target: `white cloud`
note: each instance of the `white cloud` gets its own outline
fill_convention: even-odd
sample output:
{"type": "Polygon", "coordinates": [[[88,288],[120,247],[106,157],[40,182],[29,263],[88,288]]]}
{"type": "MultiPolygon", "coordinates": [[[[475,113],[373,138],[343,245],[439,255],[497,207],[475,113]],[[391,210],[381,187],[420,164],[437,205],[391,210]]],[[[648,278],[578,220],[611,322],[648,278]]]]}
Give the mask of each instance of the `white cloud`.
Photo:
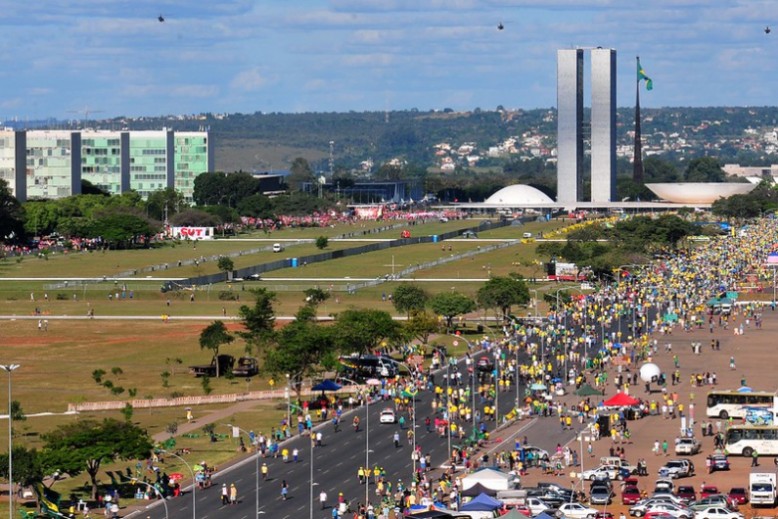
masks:
{"type": "Polygon", "coordinates": [[[267,79],[263,76],[258,67],[253,68],[241,71],[237,74],[235,76],[230,83],[231,89],[247,92],[259,91],[267,82],[267,79]]]}

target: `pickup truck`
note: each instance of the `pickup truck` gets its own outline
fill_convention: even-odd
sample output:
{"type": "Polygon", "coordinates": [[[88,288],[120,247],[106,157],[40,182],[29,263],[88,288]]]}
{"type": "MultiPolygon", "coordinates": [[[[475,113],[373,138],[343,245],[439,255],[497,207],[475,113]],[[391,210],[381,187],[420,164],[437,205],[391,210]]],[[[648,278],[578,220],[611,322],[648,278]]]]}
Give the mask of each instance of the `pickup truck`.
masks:
{"type": "Polygon", "coordinates": [[[217,375],[222,376],[231,371],[235,363],[235,359],[233,356],[225,354],[221,354],[212,359],[211,363],[207,365],[195,365],[189,367],[190,373],[197,377],[201,377],[205,376],[212,377],[216,377],[217,375]]]}
{"type": "Polygon", "coordinates": [[[238,359],[237,364],[232,370],[232,374],[237,377],[249,377],[257,375],[259,371],[258,366],[258,362],[256,358],[250,357],[242,357],[238,359]]]}

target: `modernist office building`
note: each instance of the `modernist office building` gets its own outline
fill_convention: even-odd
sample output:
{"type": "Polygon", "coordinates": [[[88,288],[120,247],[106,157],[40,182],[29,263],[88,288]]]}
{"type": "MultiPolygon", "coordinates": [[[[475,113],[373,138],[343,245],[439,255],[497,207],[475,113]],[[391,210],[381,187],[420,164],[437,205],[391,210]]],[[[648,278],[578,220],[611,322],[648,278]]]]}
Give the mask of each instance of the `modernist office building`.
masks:
{"type": "Polygon", "coordinates": [[[174,188],[191,202],[195,176],[213,170],[213,148],[208,132],[175,132],[171,130],[151,131],[70,131],[54,130],[26,131],[0,130],[0,177],[7,181],[13,194],[21,201],[33,198],[61,198],[81,193],[81,180],[86,180],[113,195],[133,190],[145,198],[152,192],[169,187],[174,188]]]}
{"type": "MultiPolygon", "coordinates": [[[[558,189],[557,202],[570,204],[581,201],[583,172],[582,165],[584,152],[583,125],[583,49],[558,49],[558,189]]],[[[616,174],[616,50],[597,48],[591,50],[592,67],[591,72],[592,105],[591,112],[591,202],[609,202],[615,200],[616,174]]]]}

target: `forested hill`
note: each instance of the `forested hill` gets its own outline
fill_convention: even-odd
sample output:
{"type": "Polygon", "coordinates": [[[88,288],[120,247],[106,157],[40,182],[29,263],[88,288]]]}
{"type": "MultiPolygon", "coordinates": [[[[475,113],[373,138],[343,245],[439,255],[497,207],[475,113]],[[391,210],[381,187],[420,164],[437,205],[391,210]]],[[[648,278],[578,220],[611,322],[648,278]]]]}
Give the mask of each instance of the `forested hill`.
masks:
{"type": "MultiPolygon", "coordinates": [[[[334,155],[339,167],[356,167],[361,161],[372,159],[377,166],[394,157],[421,166],[438,166],[434,145],[444,143],[456,148],[464,144],[472,144],[484,157],[487,150],[513,138],[520,144],[531,141],[531,146],[548,150],[556,147],[556,109],[506,110],[489,111],[477,109],[469,112],[411,110],[386,112],[307,113],[292,114],[271,113],[203,115],[129,119],[123,118],[99,122],[98,125],[125,126],[132,130],[168,128],[179,130],[196,130],[209,127],[215,141],[218,169],[268,169],[267,163],[286,168],[296,154],[305,156],[320,166],[326,163],[330,141],[334,142],[334,155]],[[249,148],[245,161],[228,160],[223,154],[241,148],[249,148]],[[285,155],[266,161],[261,160],[263,153],[272,153],[273,148],[286,150],[285,155]]],[[[674,155],[689,153],[693,156],[703,153],[721,156],[722,162],[736,160],[746,164],[763,162],[771,152],[769,135],[778,125],[778,107],[643,108],[643,134],[649,147],[655,153],[674,155]]],[[[620,108],[618,112],[618,141],[620,145],[631,145],[634,115],[634,108],[620,108]]]]}

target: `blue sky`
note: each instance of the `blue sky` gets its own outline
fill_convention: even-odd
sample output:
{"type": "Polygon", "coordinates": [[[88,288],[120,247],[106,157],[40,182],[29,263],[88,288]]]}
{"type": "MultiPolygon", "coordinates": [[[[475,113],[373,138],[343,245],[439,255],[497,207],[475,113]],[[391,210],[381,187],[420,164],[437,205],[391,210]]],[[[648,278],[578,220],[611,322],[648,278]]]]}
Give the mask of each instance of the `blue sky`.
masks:
{"type": "Polygon", "coordinates": [[[90,118],[217,112],[279,112],[419,109],[532,108],[556,106],[556,49],[574,46],[604,46],[618,49],[618,106],[634,104],[635,54],[654,81],[655,90],[640,97],[643,106],[775,105],[778,75],[778,3],[774,0],[177,0],[0,0],[0,119],[83,118],[83,110],[91,110],[90,118]],[[776,30],[767,36],[762,29],[774,21],[776,30]]]}

